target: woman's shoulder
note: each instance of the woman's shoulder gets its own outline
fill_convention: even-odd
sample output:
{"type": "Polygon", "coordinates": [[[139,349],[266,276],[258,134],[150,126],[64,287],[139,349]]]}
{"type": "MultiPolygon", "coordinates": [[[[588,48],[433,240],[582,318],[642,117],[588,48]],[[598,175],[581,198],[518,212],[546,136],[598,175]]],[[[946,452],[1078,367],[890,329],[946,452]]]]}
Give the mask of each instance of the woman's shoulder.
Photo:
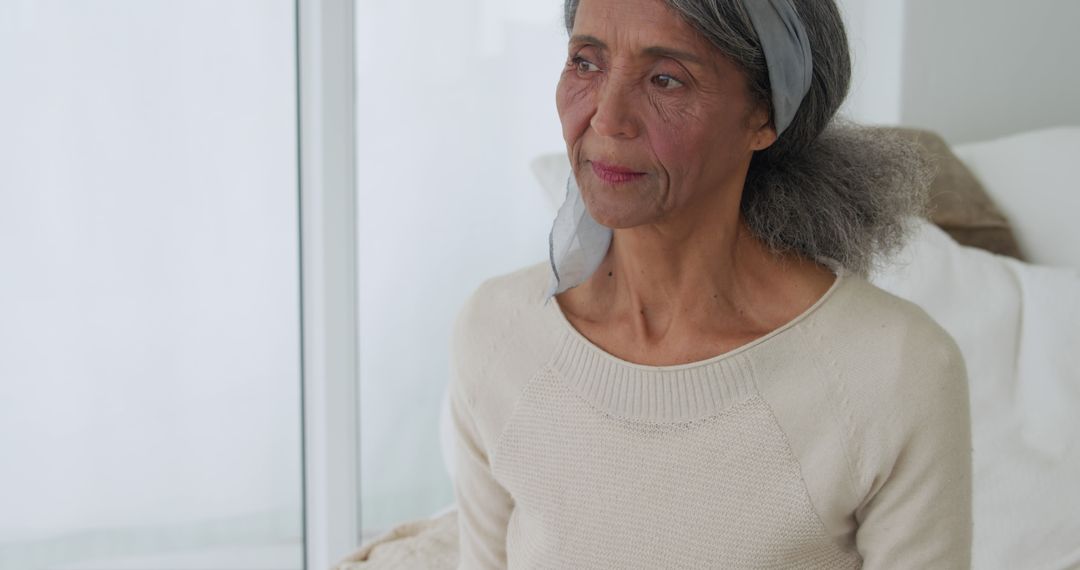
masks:
{"type": "Polygon", "coordinates": [[[760,389],[773,398],[786,400],[792,392],[792,382],[817,394],[832,394],[830,406],[852,406],[844,413],[858,415],[899,405],[920,405],[945,385],[955,389],[964,382],[965,369],[961,352],[953,337],[920,306],[878,287],[858,274],[844,272],[841,280],[822,302],[774,343],[761,346],[762,350],[754,355],[760,389]]]}
{"type": "Polygon", "coordinates": [[[458,310],[455,325],[455,330],[466,328],[476,331],[496,332],[504,328],[508,321],[528,310],[542,304],[549,267],[548,263],[544,261],[535,263],[507,272],[488,277],[472,290],[458,310]]]}
{"type": "Polygon", "coordinates": [[[551,319],[544,319],[543,295],[545,291],[548,267],[546,262],[529,265],[484,279],[467,297],[457,311],[453,326],[451,347],[458,365],[468,369],[489,368],[493,361],[521,356],[519,347],[533,353],[552,336],[551,319]]]}
{"type": "Polygon", "coordinates": [[[859,540],[870,547],[885,540],[876,534],[893,525],[908,525],[920,508],[930,513],[930,505],[941,504],[956,511],[951,515],[963,519],[970,500],[970,412],[967,375],[960,349],[949,333],[918,305],[882,289],[862,277],[851,275],[803,329],[804,334],[790,337],[799,343],[788,360],[775,381],[763,379],[765,395],[801,463],[809,490],[824,507],[823,518],[834,529],[845,530],[853,519],[859,522],[859,540]]]}
{"type": "Polygon", "coordinates": [[[477,287],[476,293],[486,295],[499,302],[515,304],[541,301],[550,271],[550,262],[545,260],[529,264],[504,273],[497,274],[486,279],[477,287]]]}
{"type": "Polygon", "coordinates": [[[872,333],[876,337],[887,339],[896,336],[906,341],[897,348],[910,350],[942,345],[955,345],[954,339],[929,313],[918,304],[883,289],[861,276],[849,275],[841,298],[828,316],[836,326],[843,326],[857,329],[860,334],[872,333]]]}
{"type": "Polygon", "coordinates": [[[498,434],[524,388],[550,357],[560,333],[558,327],[552,326],[553,319],[543,317],[543,297],[547,284],[547,262],[533,264],[485,279],[474,289],[458,310],[451,337],[452,387],[467,394],[482,431],[492,437],[498,434]]]}
{"type": "Polygon", "coordinates": [[[843,287],[836,291],[836,299],[815,319],[813,340],[817,349],[830,355],[830,360],[843,368],[838,376],[847,380],[846,390],[871,392],[886,398],[940,388],[942,383],[958,383],[966,373],[961,351],[955,339],[919,305],[880,288],[861,276],[848,275],[843,287]]]}

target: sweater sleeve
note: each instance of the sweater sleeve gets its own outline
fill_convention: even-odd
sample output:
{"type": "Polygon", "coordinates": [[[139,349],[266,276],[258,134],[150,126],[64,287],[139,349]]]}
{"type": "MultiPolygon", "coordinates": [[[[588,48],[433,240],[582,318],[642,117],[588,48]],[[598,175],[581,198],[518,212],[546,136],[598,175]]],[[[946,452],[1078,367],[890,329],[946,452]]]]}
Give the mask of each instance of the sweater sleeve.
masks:
{"type": "MultiPolygon", "coordinates": [[[[876,426],[869,429],[879,443],[890,441],[889,459],[879,462],[877,471],[862,490],[862,501],[854,513],[857,522],[856,543],[866,570],[891,568],[970,569],[973,527],[971,423],[967,373],[962,354],[952,337],[938,335],[924,352],[910,359],[917,363],[889,395],[895,405],[883,404],[875,413],[876,426]]],[[[880,450],[862,450],[872,456],[880,450]]],[[[863,439],[866,445],[873,446],[873,440],[863,439]]]]}
{"type": "Polygon", "coordinates": [[[493,478],[488,452],[475,415],[475,391],[477,367],[470,365],[470,348],[475,340],[463,327],[469,323],[467,310],[459,320],[455,330],[452,350],[454,354],[449,392],[451,417],[454,435],[454,492],[458,511],[459,551],[459,570],[476,570],[505,569],[507,565],[505,541],[510,514],[514,504],[510,494],[493,478]]]}

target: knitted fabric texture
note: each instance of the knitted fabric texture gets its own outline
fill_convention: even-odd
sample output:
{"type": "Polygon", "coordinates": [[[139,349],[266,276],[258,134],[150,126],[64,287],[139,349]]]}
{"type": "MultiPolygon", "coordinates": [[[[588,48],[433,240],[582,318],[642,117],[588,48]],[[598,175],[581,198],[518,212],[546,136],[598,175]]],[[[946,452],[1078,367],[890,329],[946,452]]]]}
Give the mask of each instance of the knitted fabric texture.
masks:
{"type": "Polygon", "coordinates": [[[920,308],[842,270],[824,297],[787,324],[739,348],[699,362],[669,366],[644,366],[609,355],[573,328],[555,301],[545,305],[548,264],[541,263],[485,281],[462,307],[455,323],[452,345],[451,413],[456,431],[455,477],[461,569],[526,568],[969,568],[972,526],[970,421],[966,369],[954,340],[920,308]]]}

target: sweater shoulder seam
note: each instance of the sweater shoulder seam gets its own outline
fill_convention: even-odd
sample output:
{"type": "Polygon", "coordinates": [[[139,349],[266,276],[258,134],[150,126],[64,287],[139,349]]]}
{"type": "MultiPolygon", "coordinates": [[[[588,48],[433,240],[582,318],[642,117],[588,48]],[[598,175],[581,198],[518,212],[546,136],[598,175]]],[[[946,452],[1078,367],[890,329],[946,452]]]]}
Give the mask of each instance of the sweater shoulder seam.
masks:
{"type": "Polygon", "coordinates": [[[859,491],[857,472],[851,449],[850,435],[854,433],[852,424],[848,415],[850,411],[847,395],[842,386],[842,382],[837,381],[842,375],[832,356],[832,350],[823,343],[818,343],[808,334],[804,333],[804,338],[816,349],[809,351],[818,368],[823,371],[829,371],[823,376],[833,379],[834,386],[830,386],[828,381],[821,381],[821,387],[838,396],[838,401],[826,396],[825,401],[829,403],[828,415],[838,424],[840,434],[839,445],[844,457],[845,469],[850,497],[853,507],[857,507],[862,501],[859,491]],[[823,359],[823,355],[829,355],[823,359]]]}
{"type": "Polygon", "coordinates": [[[544,373],[551,373],[552,371],[549,365],[545,364],[535,371],[525,383],[519,391],[509,411],[503,424],[499,427],[499,431],[494,438],[489,456],[493,468],[497,458],[500,454],[508,427],[518,414],[518,412],[527,393],[531,388],[544,373]]]}

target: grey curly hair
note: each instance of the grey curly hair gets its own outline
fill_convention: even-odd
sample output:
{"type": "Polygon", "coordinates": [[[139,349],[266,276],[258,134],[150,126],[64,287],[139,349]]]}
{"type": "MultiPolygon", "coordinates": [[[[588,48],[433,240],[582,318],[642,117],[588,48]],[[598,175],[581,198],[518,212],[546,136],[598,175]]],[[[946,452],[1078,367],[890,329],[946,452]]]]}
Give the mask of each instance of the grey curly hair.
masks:
{"type": "MultiPolygon", "coordinates": [[[[851,63],[842,16],[833,0],[795,1],[810,42],[814,66],[811,86],[791,124],[773,145],[753,155],[741,201],[741,212],[750,230],[774,253],[794,252],[810,259],[831,258],[850,271],[866,277],[890,255],[904,245],[912,229],[911,220],[928,214],[928,189],[933,177],[932,167],[915,142],[884,129],[861,126],[835,116],[850,87],[851,63]]],[[[770,84],[764,52],[741,0],[665,0],[667,5],[745,72],[751,97],[772,111],[770,84]]],[[[566,31],[572,31],[579,0],[564,0],[566,31]]]]}

